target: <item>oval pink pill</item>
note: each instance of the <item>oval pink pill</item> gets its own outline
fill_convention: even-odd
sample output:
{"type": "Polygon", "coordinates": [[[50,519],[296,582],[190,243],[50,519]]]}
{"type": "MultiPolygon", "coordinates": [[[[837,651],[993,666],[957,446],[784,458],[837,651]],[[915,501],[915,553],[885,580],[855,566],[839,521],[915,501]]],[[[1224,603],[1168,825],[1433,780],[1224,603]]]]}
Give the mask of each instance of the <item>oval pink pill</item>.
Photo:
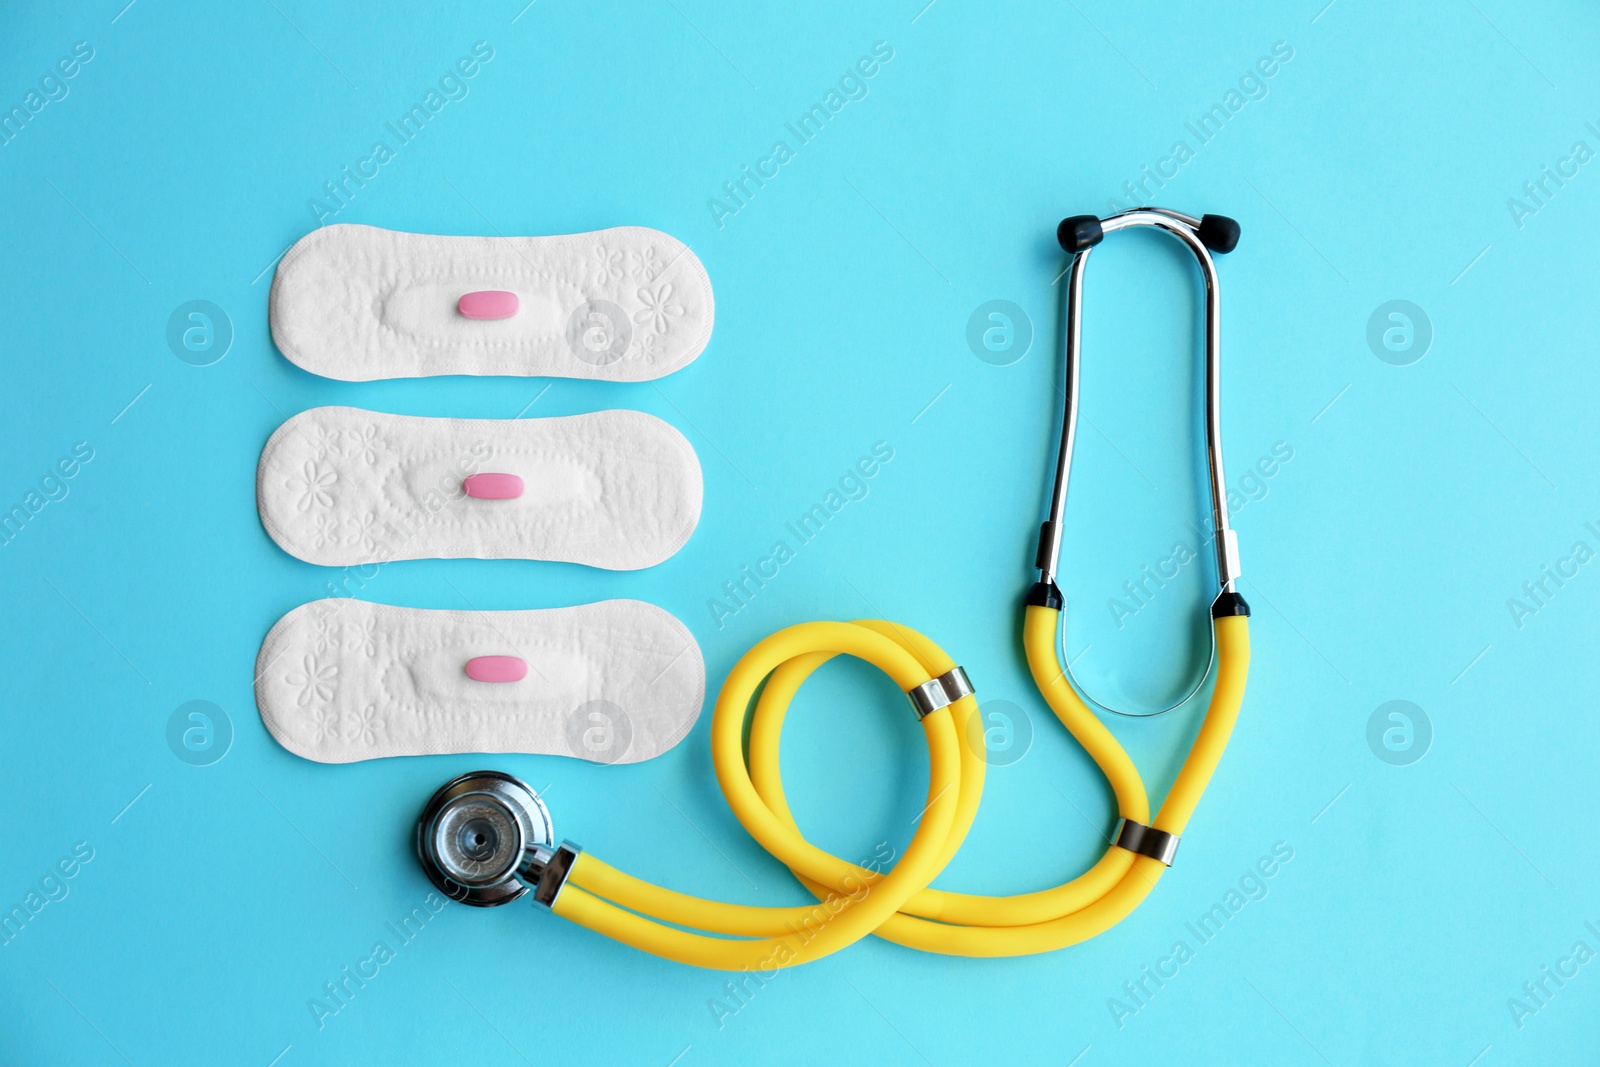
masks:
{"type": "Polygon", "coordinates": [[[515,499],[523,493],[524,483],[520,476],[506,473],[481,473],[467,477],[463,482],[463,489],[468,496],[479,499],[492,500],[515,499]]]}
{"type": "Polygon", "coordinates": [[[458,302],[458,311],[463,317],[476,320],[499,320],[508,318],[516,314],[519,308],[519,298],[515,292],[490,290],[471,292],[461,296],[458,302]]]}
{"type": "Polygon", "coordinates": [[[468,661],[465,668],[467,676],[476,681],[492,683],[516,682],[521,680],[527,675],[527,664],[522,658],[514,656],[495,655],[476,657],[468,661]]]}

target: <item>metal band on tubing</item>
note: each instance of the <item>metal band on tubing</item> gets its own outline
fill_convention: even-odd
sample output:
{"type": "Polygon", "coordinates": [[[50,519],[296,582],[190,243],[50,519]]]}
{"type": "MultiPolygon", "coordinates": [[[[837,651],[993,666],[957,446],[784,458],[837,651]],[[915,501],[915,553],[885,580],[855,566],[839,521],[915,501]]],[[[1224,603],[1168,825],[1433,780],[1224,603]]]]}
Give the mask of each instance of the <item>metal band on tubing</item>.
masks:
{"type": "Polygon", "coordinates": [[[1155,859],[1167,866],[1171,866],[1180,841],[1179,836],[1124,818],[1121,822],[1115,843],[1119,847],[1139,855],[1155,859]]]}
{"type": "Polygon", "coordinates": [[[908,691],[908,695],[919,720],[936,711],[968,696],[973,695],[975,691],[963,667],[957,666],[940,676],[932,679],[908,691]]]}

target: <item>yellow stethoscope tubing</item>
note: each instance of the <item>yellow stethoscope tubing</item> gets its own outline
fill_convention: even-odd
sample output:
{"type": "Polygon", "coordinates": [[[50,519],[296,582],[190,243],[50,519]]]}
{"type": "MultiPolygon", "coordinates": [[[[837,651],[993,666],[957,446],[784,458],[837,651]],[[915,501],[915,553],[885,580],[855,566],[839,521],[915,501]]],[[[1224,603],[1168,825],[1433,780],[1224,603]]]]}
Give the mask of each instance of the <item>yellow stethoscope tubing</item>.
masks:
{"type": "MultiPolygon", "coordinates": [[[[717,969],[766,971],[821,958],[871,933],[907,947],[954,955],[996,957],[1048,952],[1094,937],[1127,916],[1153,888],[1166,868],[1160,861],[1113,846],[1082,876],[1049,890],[997,897],[938,890],[928,886],[959,848],[976,814],[983,783],[985,760],[966,739],[978,707],[970,695],[922,719],[930,754],[928,805],[902,858],[887,874],[874,872],[821,850],[804,839],[784,797],[778,766],[779,741],[786,707],[805,678],[834,655],[847,654],[875,664],[905,690],[952,669],[954,661],[926,637],[908,628],[874,620],[857,623],[819,622],[790,627],[760,642],[735,665],[717,701],[712,724],[713,761],[719,781],[739,822],[819,899],[819,905],[768,907],[721,903],[681,893],[627,875],[587,852],[580,854],[553,909],[556,913],[633,947],[690,965],[717,969]],[[765,679],[750,725],[748,762],[742,746],[752,698],[765,679]]],[[[1142,778],[1122,747],[1068,683],[1055,652],[1059,609],[1028,606],[1023,638],[1030,671],[1047,704],[1106,775],[1122,817],[1181,836],[1224,751],[1240,709],[1249,663],[1248,619],[1242,615],[1213,619],[1218,651],[1216,681],[1201,730],[1153,823],[1142,778]]]]}
{"type": "Polygon", "coordinates": [[[870,627],[819,621],[786,628],[756,644],[732,669],[717,701],[712,724],[713,764],[731,807],[746,829],[785,864],[836,885],[843,894],[837,908],[797,950],[795,923],[810,931],[818,905],[771,908],[714,902],[672,891],[629,876],[582,852],[552,909],[558,914],[639,949],[699,967],[764,971],[825,956],[871,933],[937,874],[953,849],[947,842],[954,828],[960,783],[961,744],[949,706],[922,719],[930,757],[930,781],[927,807],[903,856],[888,874],[880,877],[816,848],[766,808],[749,777],[743,754],[743,726],[755,688],[787,662],[823,650],[852,655],[880,667],[904,690],[918,686],[930,676],[909,650],[870,627]],[[754,941],[708,936],[664,924],[674,923],[728,935],[755,935],[754,941]],[[853,871],[861,881],[852,887],[847,880],[853,871]]]}

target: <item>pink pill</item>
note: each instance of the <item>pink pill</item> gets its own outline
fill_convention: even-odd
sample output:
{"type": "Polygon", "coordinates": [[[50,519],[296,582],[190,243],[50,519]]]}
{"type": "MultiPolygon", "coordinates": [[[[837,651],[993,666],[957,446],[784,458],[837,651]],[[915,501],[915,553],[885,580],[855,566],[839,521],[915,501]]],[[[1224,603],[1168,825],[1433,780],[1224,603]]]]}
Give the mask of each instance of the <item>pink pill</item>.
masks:
{"type": "Polygon", "coordinates": [[[497,683],[515,682],[521,680],[527,675],[527,664],[522,658],[514,656],[495,655],[476,657],[467,662],[465,670],[468,677],[478,682],[497,683]]]}
{"type": "Polygon", "coordinates": [[[524,492],[524,483],[521,477],[513,474],[501,473],[481,473],[467,477],[463,482],[463,489],[468,496],[479,499],[492,500],[515,499],[524,492]]]}
{"type": "Polygon", "coordinates": [[[470,292],[464,295],[458,300],[458,311],[463,317],[476,320],[499,320],[508,318],[516,314],[519,308],[519,298],[515,292],[490,290],[470,292]]]}

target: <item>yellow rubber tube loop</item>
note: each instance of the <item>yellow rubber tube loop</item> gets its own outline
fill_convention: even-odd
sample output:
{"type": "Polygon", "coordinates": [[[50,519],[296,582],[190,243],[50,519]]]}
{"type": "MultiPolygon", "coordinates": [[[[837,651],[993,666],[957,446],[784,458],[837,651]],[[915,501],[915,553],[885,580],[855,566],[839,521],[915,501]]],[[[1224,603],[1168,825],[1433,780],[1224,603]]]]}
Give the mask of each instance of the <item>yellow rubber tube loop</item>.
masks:
{"type": "MultiPolygon", "coordinates": [[[[1084,875],[1049,890],[999,897],[941,891],[928,887],[960,847],[978,810],[985,770],[975,698],[967,697],[926,717],[922,723],[931,756],[928,804],[908,848],[887,875],[850,863],[805,841],[784,796],[779,768],[781,731],[787,707],[805,678],[834,656],[847,654],[877,665],[906,691],[953,668],[955,662],[925,635],[892,623],[870,620],[853,623],[808,623],[782,630],[754,646],[732,669],[717,702],[712,723],[713,760],[719,782],[741,824],[819,899],[816,905],[765,907],[716,902],[670,890],[627,875],[586,852],[580,856],[553,908],[558,914],[645,951],[694,966],[763,972],[820,958],[872,933],[908,947],[954,955],[1009,956],[1051,951],[1090,938],[1120,921],[1144,899],[1166,869],[1159,861],[1112,846],[1084,875]],[[749,717],[749,757],[742,744],[749,717]]],[[[1144,783],[1123,748],[1068,684],[1056,656],[1059,610],[1030,605],[1024,619],[1024,648],[1034,681],[1051,709],[1107,776],[1121,816],[1181,835],[1226,747],[1241,704],[1249,661],[1248,620],[1240,615],[1214,620],[1218,668],[1206,720],[1172,788],[1152,821],[1144,783]]]]}

